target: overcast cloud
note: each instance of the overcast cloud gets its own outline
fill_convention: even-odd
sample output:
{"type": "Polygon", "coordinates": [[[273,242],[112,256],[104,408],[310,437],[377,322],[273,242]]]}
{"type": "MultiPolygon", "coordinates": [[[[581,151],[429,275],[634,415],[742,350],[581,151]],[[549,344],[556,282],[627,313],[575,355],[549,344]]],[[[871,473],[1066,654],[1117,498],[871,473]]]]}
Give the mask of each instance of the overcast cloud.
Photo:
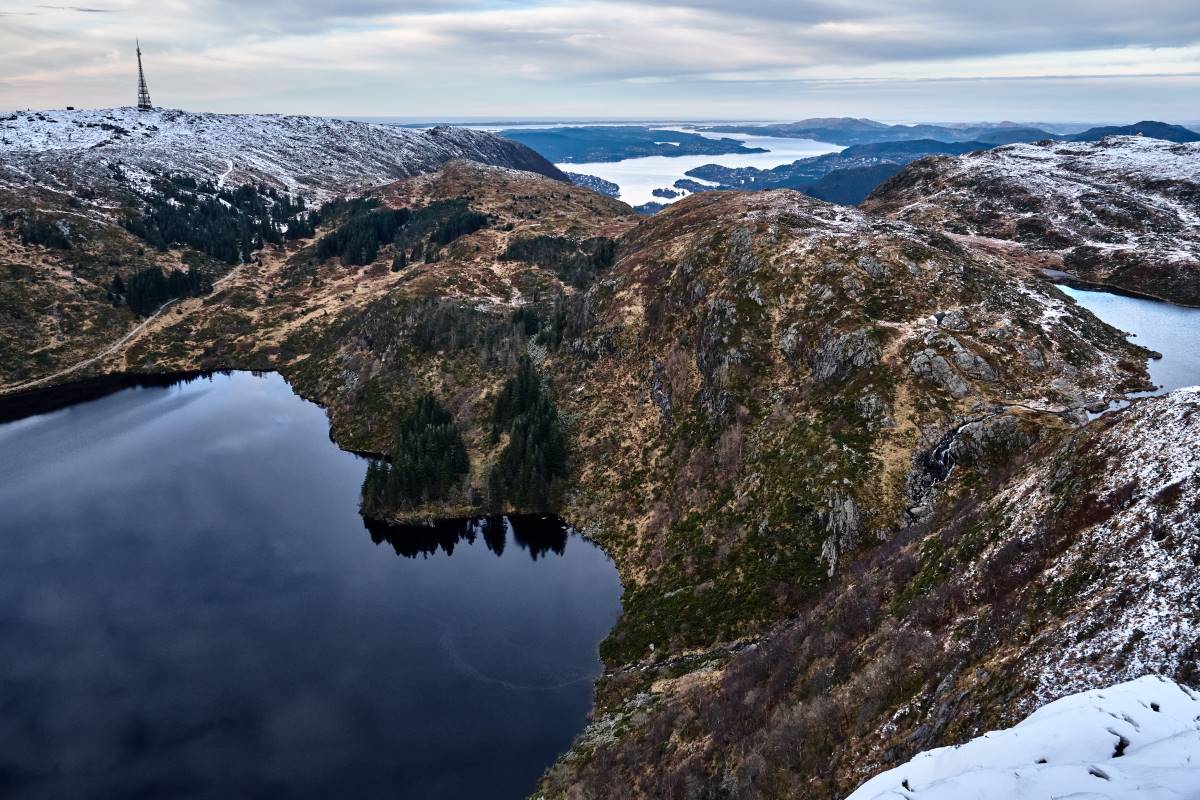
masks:
{"type": "Polygon", "coordinates": [[[161,105],[201,110],[430,117],[794,118],[839,113],[895,120],[969,120],[978,119],[1131,121],[1147,117],[1189,122],[1200,118],[1200,22],[1195,1],[1025,0],[979,3],[962,0],[682,0],[678,2],[466,0],[317,0],[242,2],[231,0],[114,0],[75,6],[0,0],[0,109],[124,105],[135,99],[134,36],[141,38],[152,97],[161,105]]]}

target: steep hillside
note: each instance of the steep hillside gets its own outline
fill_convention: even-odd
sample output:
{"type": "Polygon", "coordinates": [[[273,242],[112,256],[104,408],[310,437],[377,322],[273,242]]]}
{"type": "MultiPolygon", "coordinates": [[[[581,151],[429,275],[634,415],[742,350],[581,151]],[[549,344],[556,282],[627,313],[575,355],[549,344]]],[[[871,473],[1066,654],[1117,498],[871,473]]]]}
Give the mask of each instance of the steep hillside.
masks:
{"type": "MultiPolygon", "coordinates": [[[[1200,474],[1194,455],[1200,445],[1200,389],[1188,389],[1141,403],[1077,430],[1041,428],[1041,443],[1011,449],[1000,429],[969,425],[951,450],[956,477],[927,522],[909,527],[842,569],[821,596],[798,607],[794,618],[735,654],[710,654],[652,672],[615,672],[608,681],[631,684],[622,703],[606,708],[542,787],[544,797],[604,798],[619,784],[625,797],[665,798],[844,797],[863,781],[923,750],[967,741],[982,731],[1012,724],[1049,700],[1153,673],[1194,685],[1200,676],[1196,562],[1200,547],[1200,474]]],[[[1048,767],[1030,766],[1030,781],[1064,765],[1047,749],[1048,767]]],[[[875,779],[864,797],[892,784],[890,776],[875,779]]],[[[910,790],[918,791],[924,773],[912,772],[910,790]]],[[[1069,737],[1080,745],[1086,728],[1069,737]]]]}
{"type": "MultiPolygon", "coordinates": [[[[604,648],[610,663],[622,663],[751,634],[820,585],[843,558],[925,512],[933,478],[912,465],[969,420],[1011,416],[1019,429],[1028,413],[1055,426],[1087,418],[1083,408],[1144,385],[1143,353],[1042,282],[1013,283],[1003,264],[974,256],[951,241],[788,192],[718,193],[691,198],[617,239],[616,262],[583,293],[543,282],[500,298],[476,276],[494,273],[494,248],[483,244],[480,262],[446,259],[403,280],[410,291],[440,296],[448,285],[464,287],[460,303],[413,304],[390,293],[330,328],[293,372],[303,390],[328,405],[338,441],[364,451],[388,448],[387,413],[423,390],[451,398],[475,457],[472,478],[481,502],[486,501],[485,464],[495,456],[484,435],[495,392],[521,351],[533,355],[569,428],[573,474],[560,508],[611,552],[626,572],[626,615],[604,648]],[[521,330],[513,331],[511,303],[525,306],[521,330]]],[[[596,230],[558,230],[578,239],[596,230]]]]}
{"type": "Polygon", "coordinates": [[[141,111],[131,107],[95,110],[19,112],[0,117],[0,185],[15,188],[37,185],[69,190],[92,181],[94,190],[106,186],[115,166],[135,185],[147,185],[150,175],[175,172],[231,184],[262,183],[315,201],[353,192],[433,170],[451,159],[465,159],[535,172],[566,181],[566,177],[533,150],[493,134],[462,128],[443,127],[421,130],[304,116],[210,114],[164,109],[141,111]]]}
{"type": "Polygon", "coordinates": [[[863,204],[864,209],[988,244],[987,240],[1013,241],[1039,258],[1041,266],[1063,270],[1083,280],[1192,305],[1200,305],[1200,143],[1178,144],[1142,137],[1111,137],[1095,143],[1049,143],[1010,145],[957,158],[921,159],[881,186],[863,204]]]}

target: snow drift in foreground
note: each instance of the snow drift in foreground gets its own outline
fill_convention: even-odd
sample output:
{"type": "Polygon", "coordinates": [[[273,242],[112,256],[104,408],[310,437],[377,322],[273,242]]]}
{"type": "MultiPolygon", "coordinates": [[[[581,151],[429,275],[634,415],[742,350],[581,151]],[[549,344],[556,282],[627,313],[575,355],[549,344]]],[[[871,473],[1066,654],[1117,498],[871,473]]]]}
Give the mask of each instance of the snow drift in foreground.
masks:
{"type": "Polygon", "coordinates": [[[847,800],[1047,800],[1051,798],[1145,800],[1200,798],[1200,693],[1163,678],[1149,676],[1103,689],[1067,696],[1042,707],[1011,729],[984,734],[961,746],[933,749],[866,782],[847,800]]]}

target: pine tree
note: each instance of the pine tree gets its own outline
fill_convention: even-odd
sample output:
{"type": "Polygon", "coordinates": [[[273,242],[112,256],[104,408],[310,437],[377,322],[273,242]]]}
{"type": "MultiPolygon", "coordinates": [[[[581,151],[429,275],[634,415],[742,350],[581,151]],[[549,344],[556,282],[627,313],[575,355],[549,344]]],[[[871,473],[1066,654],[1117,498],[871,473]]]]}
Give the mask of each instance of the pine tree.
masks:
{"type": "Polygon", "coordinates": [[[567,450],[565,433],[552,399],[543,386],[531,360],[522,355],[516,371],[498,395],[493,409],[491,434],[494,442],[506,430],[509,438],[489,476],[489,488],[493,504],[500,508],[509,503],[519,509],[531,511],[550,511],[555,503],[556,483],[567,474],[567,450]]]}
{"type": "Polygon", "coordinates": [[[369,469],[362,488],[362,508],[365,513],[383,513],[399,509],[409,509],[449,497],[469,471],[469,458],[459,430],[450,414],[431,394],[420,396],[411,410],[401,418],[397,428],[390,464],[375,464],[369,469]]]}

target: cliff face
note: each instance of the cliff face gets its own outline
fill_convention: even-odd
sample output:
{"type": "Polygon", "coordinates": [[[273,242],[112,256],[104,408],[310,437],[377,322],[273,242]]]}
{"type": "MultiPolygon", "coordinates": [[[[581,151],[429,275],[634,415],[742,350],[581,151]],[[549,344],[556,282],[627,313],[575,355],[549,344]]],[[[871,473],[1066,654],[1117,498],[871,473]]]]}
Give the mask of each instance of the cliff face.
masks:
{"type": "Polygon", "coordinates": [[[869,211],[944,231],[986,247],[988,239],[1012,242],[1040,257],[1040,266],[1063,270],[1080,279],[1186,304],[1200,304],[1200,143],[1177,143],[1135,136],[1113,136],[1097,142],[1016,144],[955,158],[924,158],[878,188],[862,205],[869,211]]]}
{"type": "MultiPolygon", "coordinates": [[[[1086,425],[1088,409],[1147,386],[1145,352],[1014,261],[943,233],[786,192],[697,194],[644,221],[618,201],[527,172],[457,161],[437,171],[371,190],[375,211],[430,208],[451,200],[474,213],[481,227],[445,239],[427,233],[417,248],[385,241],[369,264],[321,254],[316,239],[348,224],[346,215],[329,217],[315,235],[262,248],[246,263],[225,267],[212,294],[180,300],[133,332],[128,310],[81,311],[71,327],[50,307],[33,307],[26,335],[55,358],[3,370],[8,387],[32,378],[68,379],[61,366],[94,357],[69,376],[121,370],[274,369],[329,411],[334,439],[346,448],[387,451],[400,411],[428,391],[450,410],[471,456],[462,493],[406,516],[472,513],[488,504],[486,475],[501,446],[489,433],[494,399],[520,359],[530,358],[566,426],[570,469],[556,508],[613,554],[625,584],[624,615],[601,650],[608,670],[598,684],[596,720],[541,788],[554,797],[712,797],[835,796],[921,748],[961,740],[979,726],[1011,721],[1032,702],[1162,665],[1186,680],[1196,654],[1159,636],[1122,634],[1183,596],[1183,567],[1170,571],[1173,589],[1145,607],[1110,591],[1138,580],[1165,546],[1186,549],[1197,512],[1181,458],[1194,445],[1193,394],[1180,393],[1086,425]],[[1123,556],[1140,525],[1144,557],[1123,556]]],[[[5,237],[10,266],[48,302],[63,302],[59,286],[98,293],[106,254],[127,263],[200,264],[186,249],[155,252],[111,224],[63,252],[5,237]]]]}

